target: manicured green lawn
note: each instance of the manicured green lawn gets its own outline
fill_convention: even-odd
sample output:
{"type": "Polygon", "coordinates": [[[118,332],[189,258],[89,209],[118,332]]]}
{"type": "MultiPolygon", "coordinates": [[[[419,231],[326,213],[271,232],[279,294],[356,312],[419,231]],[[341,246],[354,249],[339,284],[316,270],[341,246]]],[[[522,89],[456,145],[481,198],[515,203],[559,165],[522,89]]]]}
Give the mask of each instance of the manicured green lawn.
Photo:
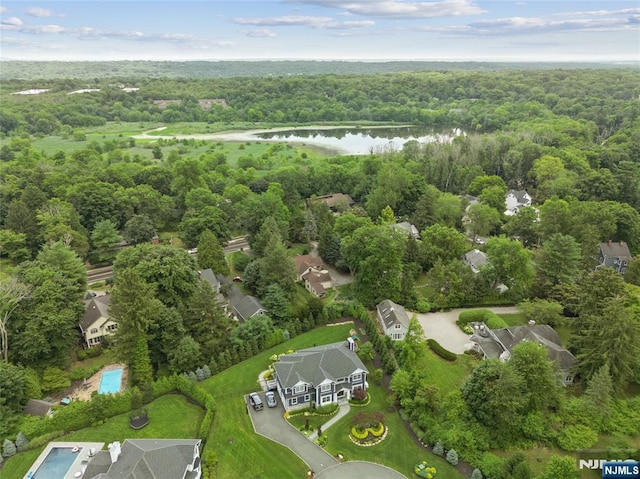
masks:
{"type": "Polygon", "coordinates": [[[478,360],[472,356],[463,354],[458,356],[458,359],[454,362],[447,361],[441,358],[429,349],[421,360],[420,369],[426,372],[427,378],[430,383],[436,385],[443,396],[452,391],[459,389],[478,363],[478,360]]]}
{"type": "Polygon", "coordinates": [[[498,314],[498,316],[504,320],[509,326],[519,326],[527,324],[524,317],[521,313],[515,313],[513,314],[498,314]]]}
{"type": "MultiPolygon", "coordinates": [[[[129,414],[114,417],[97,426],[83,429],[55,439],[55,441],[72,442],[103,442],[107,444],[116,440],[122,442],[126,439],[131,438],[196,438],[204,413],[203,409],[187,401],[184,396],[170,394],[158,398],[147,406],[150,422],[144,429],[136,430],[129,427],[129,414]]],[[[43,447],[17,454],[6,461],[1,475],[2,479],[21,479],[28,471],[30,466],[44,448],[43,447]]]]}
{"type": "Polygon", "coordinates": [[[256,434],[253,430],[243,398],[245,394],[259,389],[257,382],[258,374],[267,368],[270,363],[269,357],[274,354],[344,340],[353,324],[346,324],[338,326],[326,326],[301,335],[226,370],[201,383],[215,398],[217,405],[217,413],[206,444],[205,449],[213,448],[217,453],[218,461],[218,479],[236,479],[240,470],[243,477],[257,477],[287,479],[298,479],[304,476],[308,467],[296,456],[286,448],[256,434]]]}
{"type": "Polygon", "coordinates": [[[371,401],[369,405],[362,407],[352,407],[349,414],[325,431],[328,437],[328,441],[325,449],[333,455],[343,454],[346,460],[363,460],[385,465],[400,472],[409,478],[414,477],[413,468],[418,461],[426,460],[437,469],[437,478],[450,479],[460,479],[464,477],[443,459],[429,452],[423,447],[414,442],[397,412],[390,413],[386,411],[387,406],[386,393],[382,387],[370,386],[371,401]],[[363,411],[370,412],[381,412],[385,415],[388,432],[384,441],[376,446],[364,447],[353,444],[349,437],[349,433],[353,424],[352,419],[355,415],[363,411]]]}

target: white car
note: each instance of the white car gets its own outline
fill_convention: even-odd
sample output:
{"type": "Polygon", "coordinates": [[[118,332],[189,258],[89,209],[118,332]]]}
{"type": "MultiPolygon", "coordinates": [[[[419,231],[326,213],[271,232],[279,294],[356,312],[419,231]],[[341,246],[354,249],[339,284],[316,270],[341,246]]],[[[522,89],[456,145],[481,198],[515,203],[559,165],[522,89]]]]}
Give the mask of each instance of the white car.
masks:
{"type": "Polygon", "coordinates": [[[268,407],[272,408],[277,406],[277,400],[276,400],[274,392],[270,391],[268,392],[267,392],[265,396],[267,405],[268,407]]]}

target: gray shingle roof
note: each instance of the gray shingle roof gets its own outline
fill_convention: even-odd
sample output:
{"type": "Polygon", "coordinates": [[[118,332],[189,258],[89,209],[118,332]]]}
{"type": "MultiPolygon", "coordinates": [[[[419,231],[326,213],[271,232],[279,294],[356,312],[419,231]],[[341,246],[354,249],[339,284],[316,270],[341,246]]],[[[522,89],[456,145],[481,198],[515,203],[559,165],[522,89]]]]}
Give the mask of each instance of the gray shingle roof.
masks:
{"type": "Polygon", "coordinates": [[[274,364],[274,368],[282,386],[286,388],[290,388],[301,382],[317,386],[327,379],[334,382],[338,379],[348,377],[357,370],[368,372],[366,368],[355,352],[349,350],[348,342],[344,341],[301,350],[294,353],[282,356],[279,361],[274,364]]]}
{"type": "Polygon", "coordinates": [[[473,249],[465,254],[465,261],[470,265],[479,270],[481,266],[485,265],[487,262],[487,257],[485,253],[477,249],[473,249]]]}
{"type": "MultiPolygon", "coordinates": [[[[95,476],[86,476],[90,479],[183,479],[187,465],[192,464],[194,448],[200,444],[200,440],[194,439],[127,439],[122,446],[122,451],[116,462],[110,465],[107,471],[101,471],[95,476]]],[[[104,455],[101,451],[89,464],[88,471],[94,461],[100,456],[99,463],[104,468],[104,455]]],[[[110,457],[107,451],[106,458],[110,457]]]]}
{"type": "Polygon", "coordinates": [[[240,321],[245,321],[257,314],[260,310],[264,310],[264,308],[258,299],[250,295],[245,296],[233,306],[234,311],[236,315],[240,321]]]}
{"type": "Polygon", "coordinates": [[[507,195],[511,194],[515,197],[519,204],[525,204],[529,201],[526,197],[528,194],[526,190],[508,190],[507,195]]]}
{"type": "Polygon", "coordinates": [[[384,322],[386,330],[390,328],[397,323],[401,324],[408,328],[410,322],[410,318],[403,306],[397,304],[390,300],[384,300],[377,305],[377,309],[384,322]]]}
{"type": "MultiPolygon", "coordinates": [[[[524,341],[530,341],[543,345],[547,350],[549,359],[557,363],[561,369],[566,370],[570,369],[575,361],[573,354],[562,346],[557,332],[550,325],[536,325],[534,326],[516,326],[492,330],[499,342],[502,343],[509,353],[519,344],[524,341]]],[[[498,358],[504,349],[492,337],[485,337],[475,334],[470,338],[481,345],[487,357],[491,357],[498,358]]]]}
{"type": "Polygon", "coordinates": [[[218,290],[220,286],[220,282],[217,278],[212,270],[213,269],[207,268],[209,269],[202,270],[200,273],[200,279],[207,281],[211,286],[214,291],[218,290]]]}
{"type": "Polygon", "coordinates": [[[624,259],[631,259],[631,254],[628,246],[624,241],[617,242],[613,242],[600,243],[600,249],[604,257],[612,257],[624,259]]]}
{"type": "Polygon", "coordinates": [[[109,294],[93,298],[86,303],[86,311],[80,323],[80,326],[83,331],[87,330],[94,322],[101,318],[108,318],[108,309],[110,298],[109,294]]]}
{"type": "Polygon", "coordinates": [[[38,416],[42,417],[46,415],[51,409],[52,403],[46,401],[35,399],[29,399],[24,409],[23,413],[26,415],[38,416]]]}

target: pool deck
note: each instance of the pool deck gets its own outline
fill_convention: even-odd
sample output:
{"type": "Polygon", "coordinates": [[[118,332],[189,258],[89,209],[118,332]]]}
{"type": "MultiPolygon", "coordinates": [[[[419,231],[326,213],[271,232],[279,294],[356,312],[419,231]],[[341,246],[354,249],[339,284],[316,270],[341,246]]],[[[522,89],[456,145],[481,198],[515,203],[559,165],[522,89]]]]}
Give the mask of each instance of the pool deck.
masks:
{"type": "Polygon", "coordinates": [[[59,479],[75,479],[81,476],[84,472],[89,461],[89,453],[92,448],[97,452],[103,448],[104,443],[96,442],[50,442],[32,465],[28,473],[25,475],[23,479],[30,479],[31,475],[36,472],[53,448],[70,448],[77,447],[80,449],[75,460],[63,478],[59,479]],[[80,471],[80,476],[75,476],[80,471]]]}
{"type": "Polygon", "coordinates": [[[125,364],[118,363],[114,363],[106,366],[89,378],[87,378],[85,384],[81,381],[74,387],[64,393],[63,396],[71,397],[74,400],[90,400],[93,391],[98,391],[102,375],[102,372],[114,369],[123,368],[123,374],[122,376],[121,391],[127,383],[128,369],[125,364]]]}

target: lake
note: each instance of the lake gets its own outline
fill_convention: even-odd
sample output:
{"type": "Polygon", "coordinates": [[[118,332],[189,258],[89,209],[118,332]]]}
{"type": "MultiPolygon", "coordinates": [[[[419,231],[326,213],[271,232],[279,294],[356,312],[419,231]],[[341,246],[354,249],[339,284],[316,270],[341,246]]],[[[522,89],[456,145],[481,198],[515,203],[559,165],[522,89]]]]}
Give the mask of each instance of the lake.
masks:
{"type": "Polygon", "coordinates": [[[294,142],[318,146],[345,154],[361,155],[390,150],[401,150],[405,142],[414,140],[420,143],[443,142],[451,142],[456,136],[465,135],[461,129],[437,129],[422,127],[404,127],[386,127],[374,128],[370,127],[354,128],[308,129],[299,129],[282,131],[255,133],[255,137],[271,141],[294,142]]]}

